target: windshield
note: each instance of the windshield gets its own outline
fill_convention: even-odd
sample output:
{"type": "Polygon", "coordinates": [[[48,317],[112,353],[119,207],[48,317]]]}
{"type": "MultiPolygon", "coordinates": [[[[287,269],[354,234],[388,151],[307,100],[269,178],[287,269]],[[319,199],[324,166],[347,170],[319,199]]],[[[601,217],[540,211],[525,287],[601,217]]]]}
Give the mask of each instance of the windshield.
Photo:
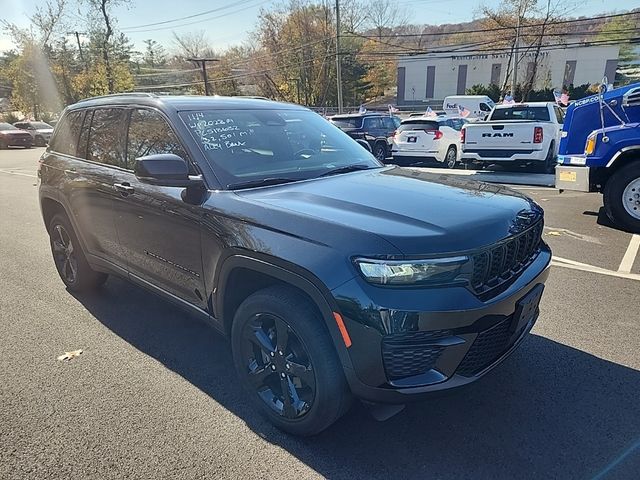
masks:
{"type": "Polygon", "coordinates": [[[30,122],[30,125],[36,129],[51,129],[54,128],[50,125],[44,122],[30,122]]]}
{"type": "Polygon", "coordinates": [[[334,118],[336,117],[329,119],[333,124],[340,128],[361,128],[363,117],[350,117],[334,118]]]}
{"type": "Polygon", "coordinates": [[[5,130],[16,130],[16,127],[8,123],[0,123],[0,131],[5,130]]]}
{"type": "Polygon", "coordinates": [[[522,106],[515,106],[507,108],[495,108],[491,116],[491,120],[527,120],[546,121],[550,121],[550,118],[548,108],[545,106],[533,107],[524,105],[522,106]]]}
{"type": "Polygon", "coordinates": [[[316,113],[304,110],[201,110],[180,112],[180,116],[204,152],[207,160],[223,185],[227,188],[240,184],[267,179],[302,180],[321,176],[333,170],[356,165],[360,168],[374,168],[382,166],[366,149],[316,113]]]}

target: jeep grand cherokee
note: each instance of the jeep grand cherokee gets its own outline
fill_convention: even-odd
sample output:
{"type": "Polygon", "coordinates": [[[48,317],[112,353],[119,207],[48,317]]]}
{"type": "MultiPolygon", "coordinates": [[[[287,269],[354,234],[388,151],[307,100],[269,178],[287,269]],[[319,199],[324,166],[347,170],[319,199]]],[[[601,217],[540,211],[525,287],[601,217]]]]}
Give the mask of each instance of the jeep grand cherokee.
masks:
{"type": "Polygon", "coordinates": [[[312,111],[298,106],[246,98],[162,96],[131,94],[88,99],[67,108],[40,163],[40,203],[57,271],[70,291],[96,289],[112,274],[122,276],[180,305],[204,319],[229,338],[239,379],[257,406],[277,427],[304,436],[322,431],[346,412],[353,396],[374,403],[401,403],[474,381],[504,359],[524,339],[534,323],[552,254],[541,238],[544,212],[529,198],[508,188],[384,165],[344,133],[312,111]]]}

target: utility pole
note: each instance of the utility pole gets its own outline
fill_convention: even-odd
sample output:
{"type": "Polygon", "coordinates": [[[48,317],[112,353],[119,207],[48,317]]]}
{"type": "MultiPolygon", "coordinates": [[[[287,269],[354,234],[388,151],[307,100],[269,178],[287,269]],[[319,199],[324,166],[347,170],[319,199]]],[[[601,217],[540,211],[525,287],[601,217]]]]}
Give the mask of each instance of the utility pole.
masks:
{"type": "Polygon", "coordinates": [[[515,95],[517,84],[518,69],[519,57],[519,39],[520,33],[521,13],[520,9],[521,5],[520,3],[518,6],[518,11],[517,15],[518,15],[516,28],[515,45],[515,55],[513,67],[513,81],[512,96],[515,101],[515,95]]]}
{"type": "Polygon", "coordinates": [[[205,90],[205,95],[209,97],[210,93],[208,82],[206,67],[206,62],[218,62],[220,59],[210,58],[187,58],[188,61],[191,61],[201,66],[203,79],[205,90]]]}
{"type": "Polygon", "coordinates": [[[336,0],[335,8],[336,12],[336,68],[337,90],[338,113],[343,113],[343,101],[342,82],[340,42],[340,19],[339,0],[336,0]]]}

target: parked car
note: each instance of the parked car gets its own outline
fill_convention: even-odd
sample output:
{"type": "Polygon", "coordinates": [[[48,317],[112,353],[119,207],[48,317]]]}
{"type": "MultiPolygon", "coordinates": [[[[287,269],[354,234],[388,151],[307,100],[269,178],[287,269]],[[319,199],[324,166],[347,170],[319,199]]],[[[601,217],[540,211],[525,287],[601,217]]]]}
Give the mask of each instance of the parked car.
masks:
{"type": "Polygon", "coordinates": [[[559,146],[560,134],[564,120],[563,113],[557,105],[551,102],[531,102],[533,103],[506,105],[497,105],[493,110],[485,122],[469,123],[463,128],[461,162],[466,163],[476,163],[483,167],[491,163],[502,164],[525,164],[534,166],[539,171],[553,173],[559,146]]]}
{"type": "MultiPolygon", "coordinates": [[[[555,183],[557,189],[602,193],[605,213],[614,224],[631,232],[640,234],[640,83],[635,83],[576,101],[568,107],[563,129],[555,183]]],[[[609,82],[603,81],[604,86],[609,82]]]]}
{"type": "Polygon", "coordinates": [[[394,163],[405,166],[437,162],[437,164],[446,166],[448,168],[455,168],[459,158],[461,135],[460,131],[467,121],[457,117],[443,117],[432,117],[410,118],[403,121],[393,137],[392,155],[394,163]]]}
{"type": "Polygon", "coordinates": [[[27,148],[32,148],[32,136],[24,131],[19,129],[8,123],[0,123],[0,149],[4,149],[10,146],[21,146],[27,148]]]}
{"type": "Polygon", "coordinates": [[[395,116],[391,116],[387,114],[373,113],[366,113],[362,114],[355,114],[333,115],[329,120],[336,126],[342,130],[354,139],[361,139],[368,142],[374,155],[379,161],[384,162],[389,155],[391,150],[390,145],[390,140],[400,123],[400,119],[395,116]]]}
{"type": "Polygon", "coordinates": [[[44,122],[36,121],[23,121],[14,123],[15,127],[28,132],[32,136],[34,145],[39,146],[46,146],[52,135],[54,127],[44,122]]]}
{"type": "Polygon", "coordinates": [[[446,97],[443,102],[443,109],[447,115],[459,115],[460,109],[463,108],[470,112],[466,118],[469,120],[484,120],[490,113],[494,107],[495,104],[491,98],[485,95],[456,95],[446,97]]]}
{"type": "Polygon", "coordinates": [[[128,279],[196,314],[229,338],[239,380],[256,406],[276,426],[293,434],[310,435],[325,429],[347,411],[354,396],[375,403],[403,403],[475,381],[507,357],[527,335],[539,313],[538,306],[552,255],[542,239],[543,211],[531,198],[506,188],[384,165],[363,148],[320,116],[300,106],[246,98],[158,96],[147,94],[129,94],[90,99],[67,107],[39,166],[39,198],[57,272],[70,292],[97,289],[112,274],[128,279]]]}

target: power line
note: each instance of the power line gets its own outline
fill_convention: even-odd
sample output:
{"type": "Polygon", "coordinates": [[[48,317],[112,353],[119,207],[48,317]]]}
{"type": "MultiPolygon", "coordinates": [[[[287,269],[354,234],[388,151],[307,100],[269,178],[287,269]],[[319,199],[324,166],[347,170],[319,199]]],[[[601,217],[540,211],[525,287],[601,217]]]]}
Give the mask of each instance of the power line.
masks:
{"type": "Polygon", "coordinates": [[[154,26],[163,25],[170,23],[182,21],[202,16],[207,15],[245,4],[250,3],[255,0],[241,0],[233,4],[229,4],[202,12],[186,16],[158,22],[144,24],[126,27],[122,27],[121,30],[125,31],[132,30],[154,26]]]}
{"type": "MultiPolygon", "coordinates": [[[[202,19],[186,23],[175,25],[171,25],[149,29],[137,30],[127,30],[124,32],[130,34],[137,33],[142,33],[159,31],[184,27],[200,23],[207,22],[235,14],[249,9],[254,8],[272,0],[261,0],[256,3],[227,13],[216,15],[214,17],[202,19]]],[[[240,5],[245,4],[256,0],[241,0],[240,5]]],[[[232,4],[223,8],[228,8],[237,7],[238,4],[232,4]]]]}

